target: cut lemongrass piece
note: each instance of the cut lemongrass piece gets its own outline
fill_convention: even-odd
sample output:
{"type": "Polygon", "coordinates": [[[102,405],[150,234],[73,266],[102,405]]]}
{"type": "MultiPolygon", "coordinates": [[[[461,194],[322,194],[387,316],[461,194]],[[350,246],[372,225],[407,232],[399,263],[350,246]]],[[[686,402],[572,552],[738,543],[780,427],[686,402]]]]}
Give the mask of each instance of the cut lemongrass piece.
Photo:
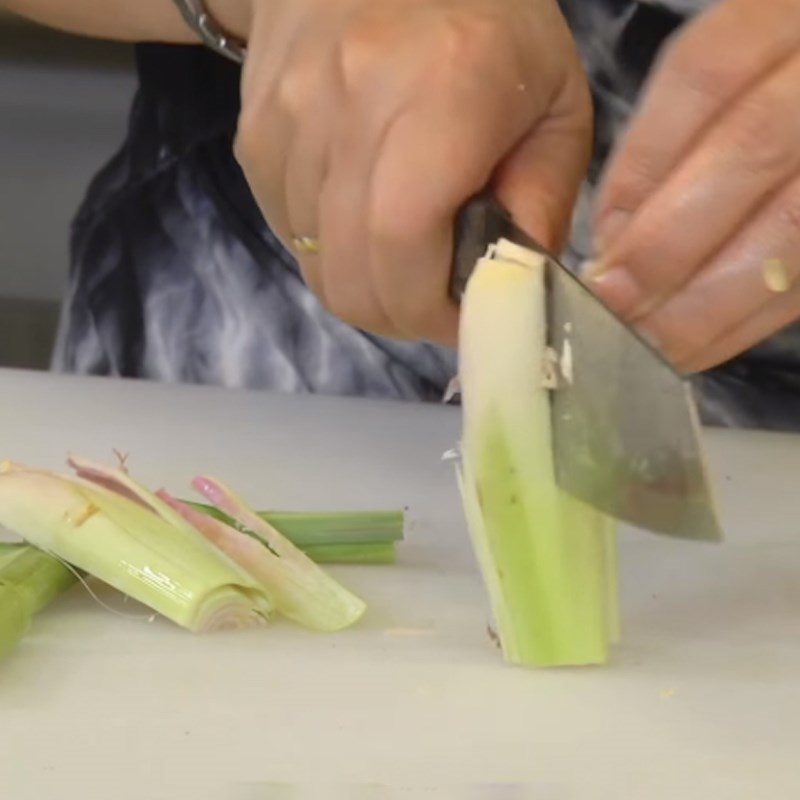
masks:
{"type": "Polygon", "coordinates": [[[235,521],[235,528],[182,503],[162,491],[159,495],[213,543],[224,551],[254,578],[268,588],[280,613],[306,627],[321,631],[336,631],[352,625],[363,615],[366,607],[363,601],[343,587],[279,532],[262,519],[225,485],[209,476],[193,480],[193,486],[220,510],[235,521]]]}
{"type": "Polygon", "coordinates": [[[609,644],[618,634],[613,521],[561,491],[556,484],[551,439],[549,390],[542,385],[542,366],[547,360],[544,259],[531,251],[524,253],[502,242],[494,249],[494,259],[482,259],[471,277],[462,302],[459,371],[462,387],[463,420],[461,485],[466,515],[506,659],[521,665],[580,665],[606,662],[609,644]]]}
{"type": "Polygon", "coordinates": [[[81,477],[75,478],[5,463],[0,471],[0,524],[37,547],[102,580],[190,630],[200,631],[262,624],[275,605],[266,589],[210,544],[158,498],[117,471],[81,462],[81,477]]]}
{"type": "Polygon", "coordinates": [[[61,562],[34,547],[23,545],[0,545],[0,658],[8,654],[25,634],[36,615],[76,582],[76,575],[61,562]]]}
{"type": "Polygon", "coordinates": [[[303,552],[311,558],[315,563],[322,564],[393,564],[396,560],[396,550],[393,542],[370,542],[361,544],[355,543],[308,545],[302,547],[303,552]]]}
{"type": "MultiPolygon", "coordinates": [[[[403,539],[404,515],[403,511],[327,512],[288,512],[256,511],[257,515],[297,546],[305,550],[308,546],[342,544],[371,544],[395,542],[403,539]]],[[[181,501],[228,524],[233,523],[230,516],[211,505],[182,499],[181,501]]]]}

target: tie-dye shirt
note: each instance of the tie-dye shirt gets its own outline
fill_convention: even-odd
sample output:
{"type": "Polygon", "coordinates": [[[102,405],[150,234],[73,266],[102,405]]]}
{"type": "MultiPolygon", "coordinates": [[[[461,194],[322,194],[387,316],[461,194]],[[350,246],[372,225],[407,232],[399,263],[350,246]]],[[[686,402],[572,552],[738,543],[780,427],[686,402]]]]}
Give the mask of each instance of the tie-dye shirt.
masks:
{"type": "MultiPolygon", "coordinates": [[[[137,53],[140,83],[123,147],[91,184],[73,227],[70,287],[64,308],[53,368],[64,371],[299,392],[438,401],[456,369],[455,352],[427,344],[389,341],[351,328],[327,314],[304,284],[292,256],[284,251],[259,214],[230,149],[238,111],[238,68],[200,47],[141,45],[137,53]]],[[[627,0],[560,0],[591,78],[597,117],[595,157],[579,203],[566,259],[574,267],[589,254],[588,208],[605,158],[630,116],[643,82],[663,41],[711,1],[667,0],[652,3],[627,0]]],[[[698,393],[705,421],[726,425],[800,429],[800,329],[795,327],[726,365],[698,378],[698,393]]]]}

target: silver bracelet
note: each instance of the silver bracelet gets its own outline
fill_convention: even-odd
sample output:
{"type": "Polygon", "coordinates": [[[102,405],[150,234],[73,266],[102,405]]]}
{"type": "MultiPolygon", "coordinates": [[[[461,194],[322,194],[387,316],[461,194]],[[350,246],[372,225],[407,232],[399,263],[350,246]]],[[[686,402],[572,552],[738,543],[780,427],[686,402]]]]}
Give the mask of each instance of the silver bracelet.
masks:
{"type": "Polygon", "coordinates": [[[243,63],[246,55],[246,48],[244,44],[229,36],[209,13],[205,7],[203,0],[173,0],[185,21],[198,35],[204,44],[216,52],[237,63],[243,63]]]}

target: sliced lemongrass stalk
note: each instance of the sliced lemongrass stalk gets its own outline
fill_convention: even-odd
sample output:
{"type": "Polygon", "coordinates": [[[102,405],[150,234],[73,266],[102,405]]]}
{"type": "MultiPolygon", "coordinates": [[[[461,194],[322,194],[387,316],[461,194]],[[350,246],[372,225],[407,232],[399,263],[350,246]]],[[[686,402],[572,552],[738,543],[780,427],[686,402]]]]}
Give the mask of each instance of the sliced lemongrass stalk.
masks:
{"type": "MultiPolygon", "coordinates": [[[[304,550],[312,546],[342,545],[346,544],[365,545],[392,543],[403,539],[404,515],[403,511],[327,512],[288,512],[256,511],[259,517],[276,529],[294,544],[304,550]]],[[[232,523],[231,517],[211,505],[180,499],[185,503],[228,524],[232,523]]]]}
{"type": "Polygon", "coordinates": [[[320,631],[336,631],[354,624],[363,614],[366,607],[362,600],[348,591],[322,570],[307,556],[278,532],[271,528],[226,487],[213,479],[199,478],[192,483],[211,501],[219,500],[222,511],[235,520],[236,528],[181,502],[162,490],[159,495],[189,521],[208,539],[234,559],[256,579],[270,588],[280,613],[306,627],[320,631]]]}
{"type": "Polygon", "coordinates": [[[618,633],[616,578],[614,560],[614,525],[608,518],[562,492],[556,484],[551,441],[549,391],[542,386],[543,367],[547,362],[544,261],[538,254],[500,242],[490,258],[481,259],[468,285],[461,308],[460,357],[463,415],[461,485],[465,511],[506,660],[523,665],[577,665],[606,662],[609,644],[618,633]]]}
{"type": "MultiPolygon", "coordinates": [[[[239,562],[249,573],[267,585],[273,593],[278,610],[287,617],[311,629],[326,631],[338,630],[353,625],[363,614],[366,607],[363,601],[339,584],[282,534],[262,519],[225,485],[213,478],[199,476],[191,484],[218,509],[233,519],[239,531],[243,531],[260,543],[259,558],[239,562]]],[[[206,535],[223,536],[221,528],[213,528],[205,521],[193,516],[192,520],[206,535]]],[[[229,532],[235,529],[216,520],[211,520],[229,532]]],[[[189,518],[189,510],[177,503],[177,507],[189,518]]]]}
{"type": "Polygon", "coordinates": [[[0,569],[9,561],[18,555],[22,548],[27,546],[23,543],[17,543],[0,541],[0,569]]]}
{"type": "Polygon", "coordinates": [[[361,544],[355,543],[308,545],[302,547],[303,552],[317,564],[392,564],[396,562],[396,552],[394,542],[370,542],[361,544]]]}
{"type": "Polygon", "coordinates": [[[247,627],[262,623],[275,606],[268,591],[212,545],[154,495],[113,470],[82,463],[82,479],[5,463],[0,471],[0,524],[35,546],[95,576],[141,602],[180,625],[194,631],[247,627]],[[119,485],[128,488],[127,492],[115,491],[119,485]]]}
{"type": "MultiPolygon", "coordinates": [[[[257,512],[268,521],[274,520],[292,533],[287,538],[300,540],[303,550],[313,547],[318,563],[392,563],[394,559],[393,541],[403,538],[403,511],[371,512],[257,512]]],[[[80,477],[124,495],[153,510],[170,523],[179,526],[188,524],[183,516],[156,493],[151,492],[132,479],[126,471],[101,465],[72,455],[68,461],[80,477]]],[[[211,504],[187,503],[205,513],[219,518],[228,524],[233,524],[233,520],[211,504]]]]}
{"type": "Polygon", "coordinates": [[[0,545],[0,658],[8,654],[28,630],[35,615],[49,605],[52,601],[76,582],[76,575],[60,562],[38,549],[24,545],[0,545]]]}
{"type": "Polygon", "coordinates": [[[366,512],[256,512],[258,516],[299,547],[314,545],[341,544],[367,544],[399,541],[403,539],[404,515],[403,511],[368,511],[366,512]]]}

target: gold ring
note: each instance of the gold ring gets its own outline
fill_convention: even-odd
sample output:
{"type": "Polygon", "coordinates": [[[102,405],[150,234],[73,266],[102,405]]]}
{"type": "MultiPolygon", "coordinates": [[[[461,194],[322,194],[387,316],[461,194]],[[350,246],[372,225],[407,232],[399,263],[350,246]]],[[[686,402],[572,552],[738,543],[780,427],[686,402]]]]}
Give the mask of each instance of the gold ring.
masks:
{"type": "Polygon", "coordinates": [[[320,250],[320,244],[318,239],[308,236],[294,236],[292,239],[293,245],[298,252],[306,254],[318,254],[320,250]]]}

